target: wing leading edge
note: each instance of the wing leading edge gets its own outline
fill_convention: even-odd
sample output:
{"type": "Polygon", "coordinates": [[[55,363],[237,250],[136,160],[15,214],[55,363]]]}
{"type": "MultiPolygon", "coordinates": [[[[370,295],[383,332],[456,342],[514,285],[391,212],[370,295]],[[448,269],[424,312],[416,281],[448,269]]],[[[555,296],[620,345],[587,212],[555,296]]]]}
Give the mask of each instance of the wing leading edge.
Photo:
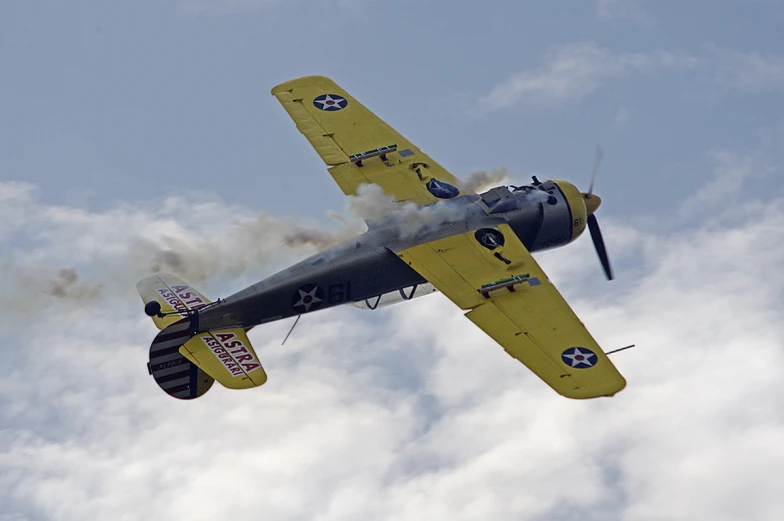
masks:
{"type": "Polygon", "coordinates": [[[614,395],[625,387],[627,383],[527,250],[508,225],[500,225],[497,230],[487,229],[464,233],[399,251],[398,255],[451,300],[467,312],[466,316],[495,340],[512,356],[524,364],[558,393],[569,398],[582,399],[614,395]],[[487,241],[487,233],[494,237],[487,241]]]}

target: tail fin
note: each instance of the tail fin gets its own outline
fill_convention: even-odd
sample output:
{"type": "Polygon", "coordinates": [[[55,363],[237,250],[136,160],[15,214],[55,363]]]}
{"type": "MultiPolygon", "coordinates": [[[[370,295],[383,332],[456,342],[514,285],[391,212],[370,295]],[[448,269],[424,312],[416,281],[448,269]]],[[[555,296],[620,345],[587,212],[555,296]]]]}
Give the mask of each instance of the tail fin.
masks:
{"type": "Polygon", "coordinates": [[[197,310],[211,303],[209,299],[185,282],[173,275],[163,273],[146,277],[137,283],[137,290],[145,305],[145,312],[151,317],[158,328],[162,330],[167,326],[176,322],[182,318],[188,316],[190,312],[197,310]]]}
{"type": "Polygon", "coordinates": [[[265,384],[267,376],[243,328],[239,327],[198,332],[198,310],[212,302],[189,285],[173,275],[159,274],[144,279],[137,284],[137,289],[145,305],[145,311],[161,330],[152,343],[150,349],[149,371],[161,388],[170,395],[182,399],[194,399],[209,391],[215,379],[229,389],[240,389],[256,387],[265,384]]]}
{"type": "Polygon", "coordinates": [[[181,354],[180,350],[182,345],[192,337],[190,317],[178,321],[162,330],[156,337],[150,346],[148,369],[161,389],[171,396],[181,399],[192,399],[200,397],[208,391],[214,382],[213,378],[190,360],[181,354]]]}

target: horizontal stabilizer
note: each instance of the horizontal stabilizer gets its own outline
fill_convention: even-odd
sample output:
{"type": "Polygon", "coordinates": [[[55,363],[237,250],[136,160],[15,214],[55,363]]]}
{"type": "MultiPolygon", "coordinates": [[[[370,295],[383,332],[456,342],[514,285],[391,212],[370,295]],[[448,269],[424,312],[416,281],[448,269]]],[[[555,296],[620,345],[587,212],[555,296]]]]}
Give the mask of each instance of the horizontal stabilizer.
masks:
{"type": "Polygon", "coordinates": [[[204,371],[227,388],[234,389],[243,389],[255,387],[262,385],[267,381],[267,376],[243,328],[232,328],[228,329],[214,330],[196,335],[185,342],[180,351],[186,357],[204,371]]]}
{"type": "Polygon", "coordinates": [[[171,274],[161,273],[144,278],[136,284],[137,290],[145,305],[145,310],[151,317],[159,329],[163,329],[167,326],[176,322],[182,318],[188,316],[190,312],[201,308],[211,303],[211,301],[184,281],[171,274]]]}

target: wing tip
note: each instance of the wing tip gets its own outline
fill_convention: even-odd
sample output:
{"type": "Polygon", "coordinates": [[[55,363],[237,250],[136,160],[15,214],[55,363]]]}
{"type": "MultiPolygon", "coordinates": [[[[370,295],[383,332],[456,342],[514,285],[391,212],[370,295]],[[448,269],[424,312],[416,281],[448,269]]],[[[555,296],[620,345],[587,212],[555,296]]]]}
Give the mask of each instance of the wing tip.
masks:
{"type": "Polygon", "coordinates": [[[336,83],[331,79],[325,76],[317,75],[310,75],[292,79],[277,85],[271,89],[271,94],[276,95],[281,92],[289,91],[296,88],[321,83],[326,83],[336,85],[336,83]]]}

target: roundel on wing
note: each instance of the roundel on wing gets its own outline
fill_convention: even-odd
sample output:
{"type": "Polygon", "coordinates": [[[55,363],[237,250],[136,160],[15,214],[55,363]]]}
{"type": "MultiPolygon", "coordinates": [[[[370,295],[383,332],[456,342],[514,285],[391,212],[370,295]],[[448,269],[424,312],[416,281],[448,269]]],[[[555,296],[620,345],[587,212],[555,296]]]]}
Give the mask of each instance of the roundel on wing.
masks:
{"type": "Polygon", "coordinates": [[[583,369],[592,367],[597,363],[598,359],[597,355],[592,350],[582,347],[572,347],[565,350],[562,354],[562,361],[567,365],[574,368],[583,369]]]}
{"type": "Polygon", "coordinates": [[[348,103],[347,99],[341,96],[333,94],[324,94],[314,98],[313,104],[319,109],[325,111],[335,111],[340,110],[346,107],[348,103]]]}
{"type": "Polygon", "coordinates": [[[440,199],[450,199],[459,195],[459,189],[448,183],[433,178],[428,181],[426,185],[428,191],[434,196],[440,199]]]}
{"type": "Polygon", "coordinates": [[[320,287],[314,284],[307,284],[302,286],[295,291],[291,301],[293,309],[299,313],[303,313],[315,310],[321,307],[324,301],[324,292],[320,287]]]}

